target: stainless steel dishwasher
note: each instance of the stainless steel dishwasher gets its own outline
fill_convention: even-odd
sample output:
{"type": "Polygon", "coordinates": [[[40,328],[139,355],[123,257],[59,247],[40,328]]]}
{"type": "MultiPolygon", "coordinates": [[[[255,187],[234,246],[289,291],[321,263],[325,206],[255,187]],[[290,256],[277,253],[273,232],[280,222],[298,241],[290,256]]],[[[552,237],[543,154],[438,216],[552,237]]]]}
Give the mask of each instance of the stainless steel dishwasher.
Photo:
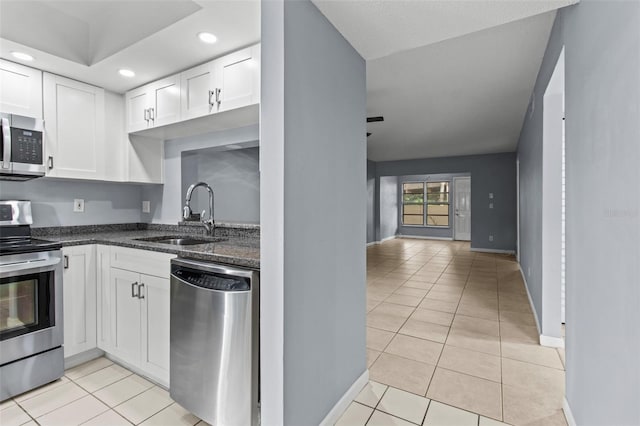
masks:
{"type": "Polygon", "coordinates": [[[170,396],[187,410],[214,426],[240,426],[257,425],[259,421],[259,274],[254,271],[186,259],[178,258],[171,261],[170,330],[170,396]]]}

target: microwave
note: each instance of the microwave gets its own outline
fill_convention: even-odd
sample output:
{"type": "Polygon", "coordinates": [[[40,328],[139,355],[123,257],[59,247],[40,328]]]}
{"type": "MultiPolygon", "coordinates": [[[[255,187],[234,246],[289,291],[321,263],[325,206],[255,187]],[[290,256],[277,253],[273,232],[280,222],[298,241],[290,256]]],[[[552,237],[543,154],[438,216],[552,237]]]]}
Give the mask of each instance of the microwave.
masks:
{"type": "Polygon", "coordinates": [[[40,119],[12,114],[0,113],[1,130],[0,135],[0,153],[1,157],[0,168],[0,180],[7,180],[22,181],[44,176],[45,172],[43,134],[44,122],[40,119]]]}

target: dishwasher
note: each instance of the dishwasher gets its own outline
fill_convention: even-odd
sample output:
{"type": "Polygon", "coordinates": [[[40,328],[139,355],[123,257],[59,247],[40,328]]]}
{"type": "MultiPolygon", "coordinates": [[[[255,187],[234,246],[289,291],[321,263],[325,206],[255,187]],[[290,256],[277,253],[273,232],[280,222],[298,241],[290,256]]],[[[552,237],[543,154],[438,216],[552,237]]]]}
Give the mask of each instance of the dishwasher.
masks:
{"type": "Polygon", "coordinates": [[[255,271],[176,257],[171,263],[170,334],[170,395],[173,400],[198,417],[214,426],[246,426],[259,424],[259,274],[255,271]]]}

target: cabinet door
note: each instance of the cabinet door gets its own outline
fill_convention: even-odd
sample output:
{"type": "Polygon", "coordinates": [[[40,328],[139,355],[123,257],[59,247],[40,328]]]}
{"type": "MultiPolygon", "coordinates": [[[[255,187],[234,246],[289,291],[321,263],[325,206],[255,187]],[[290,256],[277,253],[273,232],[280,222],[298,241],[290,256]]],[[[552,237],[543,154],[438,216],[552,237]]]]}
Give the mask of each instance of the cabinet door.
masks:
{"type": "Polygon", "coordinates": [[[0,60],[0,112],[9,113],[38,118],[42,118],[43,113],[42,71],[27,67],[4,60],[0,60]]]}
{"type": "Polygon", "coordinates": [[[140,300],[137,296],[137,290],[140,283],[140,275],[134,272],[112,268],[110,269],[110,281],[113,292],[112,297],[113,302],[111,327],[113,331],[112,350],[113,354],[119,357],[124,361],[136,366],[140,365],[139,364],[141,349],[140,306],[140,300]]]}
{"type": "Polygon", "coordinates": [[[50,158],[47,176],[57,177],[87,179],[104,179],[105,171],[105,105],[103,89],[51,74],[44,73],[44,109],[46,149],[46,155],[50,158]]]}
{"type": "Polygon", "coordinates": [[[214,61],[217,80],[217,87],[221,89],[218,110],[224,111],[250,105],[259,102],[260,49],[259,45],[238,51],[214,61]]]}
{"type": "Polygon", "coordinates": [[[114,312],[114,302],[112,298],[115,293],[111,285],[110,276],[110,252],[108,246],[98,245],[96,249],[96,313],[97,347],[107,352],[111,352],[112,340],[112,330],[111,326],[114,312]]]}
{"type": "Polygon", "coordinates": [[[150,123],[148,110],[151,106],[150,94],[148,85],[143,87],[127,92],[125,97],[126,107],[126,122],[127,132],[133,132],[143,130],[149,127],[150,123]]]}
{"type": "Polygon", "coordinates": [[[64,258],[63,281],[64,354],[65,358],[96,347],[96,279],[95,246],[85,246],[65,247],[62,251],[64,258]]]}
{"type": "Polygon", "coordinates": [[[153,101],[150,113],[150,126],[159,126],[173,123],[180,120],[180,75],[178,74],[173,76],[151,84],[151,97],[153,101]]]}
{"type": "Polygon", "coordinates": [[[142,342],[142,353],[141,368],[156,378],[164,385],[169,385],[169,359],[170,297],[170,282],[168,278],[160,278],[141,274],[141,281],[143,285],[141,292],[141,302],[142,342]]]}
{"type": "Polygon", "coordinates": [[[210,92],[215,89],[214,66],[215,62],[209,62],[181,73],[181,120],[203,116],[217,111],[217,107],[214,101],[215,95],[210,96],[210,92]]]}

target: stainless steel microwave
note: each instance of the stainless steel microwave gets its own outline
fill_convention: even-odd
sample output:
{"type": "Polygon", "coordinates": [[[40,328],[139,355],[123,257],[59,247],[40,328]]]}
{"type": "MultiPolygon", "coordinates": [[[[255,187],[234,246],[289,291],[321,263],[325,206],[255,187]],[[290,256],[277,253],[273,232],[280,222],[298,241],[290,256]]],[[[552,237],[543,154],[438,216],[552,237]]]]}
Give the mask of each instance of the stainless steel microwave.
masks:
{"type": "Polygon", "coordinates": [[[0,152],[2,156],[0,164],[0,180],[9,180],[22,181],[44,176],[45,172],[44,139],[43,141],[44,122],[40,119],[12,114],[0,113],[1,130],[0,135],[0,152]]]}

